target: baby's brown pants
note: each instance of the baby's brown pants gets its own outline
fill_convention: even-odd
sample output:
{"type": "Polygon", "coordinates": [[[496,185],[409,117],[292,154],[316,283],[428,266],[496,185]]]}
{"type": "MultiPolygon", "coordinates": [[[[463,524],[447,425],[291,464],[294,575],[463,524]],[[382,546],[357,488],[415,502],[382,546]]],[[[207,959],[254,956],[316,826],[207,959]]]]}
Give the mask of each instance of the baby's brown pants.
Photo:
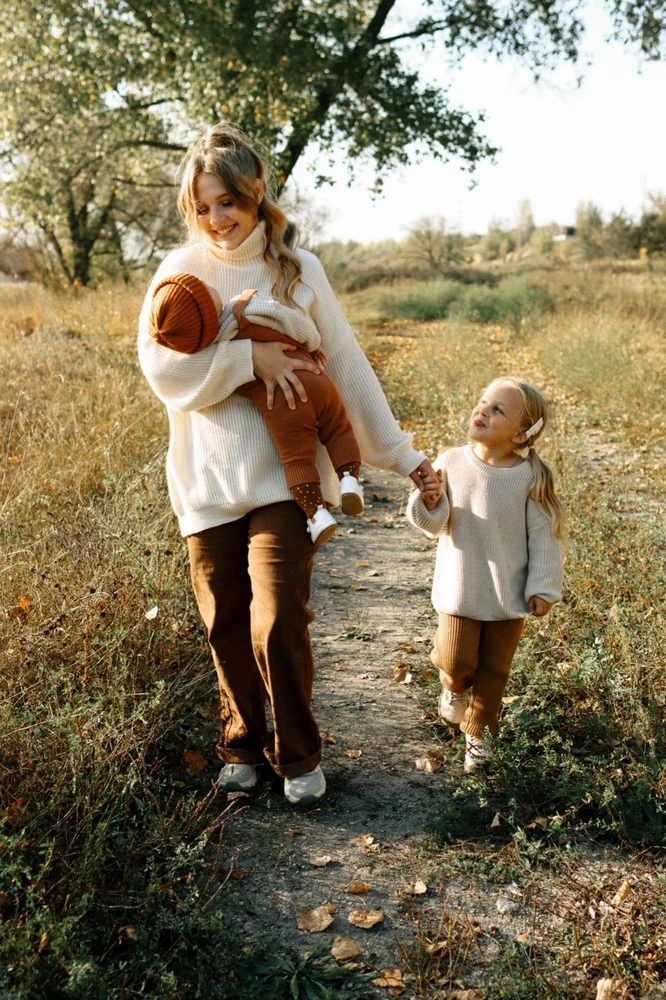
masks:
{"type": "Polygon", "coordinates": [[[442,685],[454,693],[463,693],[471,688],[471,696],[460,729],[471,736],[481,737],[486,726],[494,736],[499,730],[498,716],[511,665],[523,628],[523,618],[492,621],[483,621],[440,613],[431,659],[439,669],[442,685]]]}

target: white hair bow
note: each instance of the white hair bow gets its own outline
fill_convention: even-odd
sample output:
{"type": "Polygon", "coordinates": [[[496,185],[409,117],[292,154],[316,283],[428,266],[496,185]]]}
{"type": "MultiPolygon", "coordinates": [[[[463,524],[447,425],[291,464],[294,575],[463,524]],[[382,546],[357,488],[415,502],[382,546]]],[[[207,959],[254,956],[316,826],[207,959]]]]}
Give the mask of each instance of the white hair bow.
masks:
{"type": "Polygon", "coordinates": [[[539,418],[533,425],[524,432],[528,439],[535,435],[540,431],[543,426],[543,418],[539,418]]]}

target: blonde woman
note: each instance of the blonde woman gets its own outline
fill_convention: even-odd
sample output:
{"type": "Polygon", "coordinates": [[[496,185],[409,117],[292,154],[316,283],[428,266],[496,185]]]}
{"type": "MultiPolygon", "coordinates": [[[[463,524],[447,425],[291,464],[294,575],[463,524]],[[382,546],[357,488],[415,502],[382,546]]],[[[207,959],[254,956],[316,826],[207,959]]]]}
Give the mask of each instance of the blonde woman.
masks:
{"type": "Polygon", "coordinates": [[[537,453],[536,444],[546,427],[547,415],[545,400],[537,388],[516,378],[504,377],[489,384],[470,416],[467,446],[446,450],[434,463],[440,483],[425,479],[425,492],[411,494],[406,517],[429,536],[439,538],[432,593],[432,602],[440,617],[431,658],[440,671],[442,689],[439,701],[439,717],[466,733],[465,770],[469,772],[487,763],[491,750],[484,733],[498,734],[498,713],[526,614],[542,618],[561,597],[563,570],[561,543],[562,510],[554,489],[552,473],[537,453]]]}
{"type": "MultiPolygon", "coordinates": [[[[314,671],[308,629],[313,616],[308,607],[313,550],[305,515],[290,494],[277,450],[259,411],[237,389],[257,378],[265,383],[269,405],[280,391],[291,408],[308,399],[298,371],[319,372],[317,365],[302,356],[293,358],[287,344],[246,339],[222,340],[195,354],[177,354],[150,336],[150,311],[154,287],[173,273],[191,273],[217,291],[225,303],[251,288],[309,319],[316,328],[327,363],[326,370],[342,396],[365,462],[410,476],[420,489],[435,475],[428,461],[411,447],[411,436],[402,431],[393,417],[376,378],[340,308],[317,257],[304,251],[290,249],[283,240],[287,221],[272,196],[266,163],[242,133],[220,124],[201,137],[190,149],[181,167],[179,205],[191,238],[163,260],[149,288],[140,319],[138,348],[141,367],[151,387],[167,408],[170,426],[167,471],[170,498],[189,551],[192,584],[209,639],[220,689],[220,786],[227,790],[249,790],[257,784],[257,766],[266,760],[284,780],[285,795],[292,804],[312,804],[324,796],[326,784],[320,765],[322,741],[310,706],[314,671]],[[272,713],[272,731],[265,722],[266,698],[272,713]]],[[[324,498],[333,506],[339,501],[337,476],[322,448],[317,459],[324,498]]]]}

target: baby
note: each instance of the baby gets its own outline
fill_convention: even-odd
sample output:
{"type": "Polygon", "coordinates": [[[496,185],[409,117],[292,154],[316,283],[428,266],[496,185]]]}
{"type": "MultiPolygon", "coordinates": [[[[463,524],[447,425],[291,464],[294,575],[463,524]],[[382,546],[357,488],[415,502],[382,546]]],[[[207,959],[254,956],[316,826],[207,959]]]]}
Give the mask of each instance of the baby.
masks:
{"type": "MultiPolygon", "coordinates": [[[[340,481],[341,507],[344,514],[361,514],[364,508],[362,488],[358,480],[362,457],[341,397],[332,380],[325,374],[299,370],[299,377],[307,393],[307,401],[290,410],[283,393],[277,394],[273,408],[268,409],[265,384],[258,378],[238,388],[236,392],[247,397],[262,414],[280,456],[289,490],[307,517],[307,528],[316,550],[335,533],[337,524],[325,505],[318,471],[315,464],[317,437],[327,450],[340,481]]],[[[180,353],[196,353],[218,340],[243,339],[266,342],[274,341],[294,347],[288,355],[323,365],[326,359],[319,342],[317,329],[307,317],[273,300],[257,297],[255,289],[248,289],[224,306],[218,292],[191,274],[174,274],[160,281],[154,292],[150,321],[150,333],[157,342],[180,353]],[[266,324],[277,323],[278,330],[266,324]],[[289,328],[292,337],[282,331],[289,328]]]]}

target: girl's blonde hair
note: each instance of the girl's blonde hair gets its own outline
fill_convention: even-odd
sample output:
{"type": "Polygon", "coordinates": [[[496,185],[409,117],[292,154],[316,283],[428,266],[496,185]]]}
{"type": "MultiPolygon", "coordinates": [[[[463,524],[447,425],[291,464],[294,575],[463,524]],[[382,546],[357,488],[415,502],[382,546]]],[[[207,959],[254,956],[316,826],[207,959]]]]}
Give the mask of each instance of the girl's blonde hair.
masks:
{"type": "Polygon", "coordinates": [[[555,492],[552,472],[538,455],[535,444],[545,429],[548,418],[546,401],[540,391],[533,385],[514,377],[507,376],[496,379],[490,385],[510,385],[520,392],[523,404],[520,420],[522,431],[528,430],[541,420],[541,425],[524,443],[514,450],[518,451],[528,449],[528,457],[534,473],[534,482],[529,495],[547,511],[551,518],[553,535],[557,538],[562,538],[564,515],[563,509],[555,492]]]}
{"type": "Polygon", "coordinates": [[[179,184],[178,207],[192,238],[199,235],[196,204],[196,178],[203,173],[215,174],[222,182],[232,202],[244,211],[256,211],[259,219],[265,223],[266,241],[263,257],[274,278],[272,293],[276,299],[294,308],[293,292],[302,274],[301,261],[284,240],[289,221],[276,203],[270,171],[267,163],[241,131],[225,123],[218,123],[191,146],[181,164],[178,173],[179,184]],[[254,187],[257,180],[263,182],[264,197],[259,201],[254,187]]]}

